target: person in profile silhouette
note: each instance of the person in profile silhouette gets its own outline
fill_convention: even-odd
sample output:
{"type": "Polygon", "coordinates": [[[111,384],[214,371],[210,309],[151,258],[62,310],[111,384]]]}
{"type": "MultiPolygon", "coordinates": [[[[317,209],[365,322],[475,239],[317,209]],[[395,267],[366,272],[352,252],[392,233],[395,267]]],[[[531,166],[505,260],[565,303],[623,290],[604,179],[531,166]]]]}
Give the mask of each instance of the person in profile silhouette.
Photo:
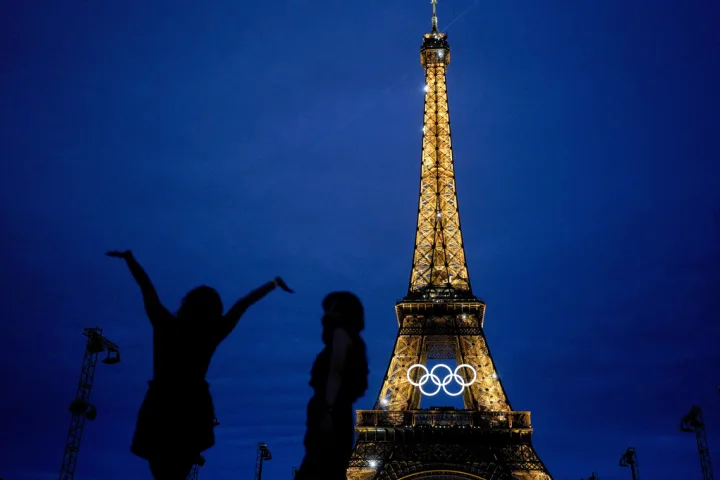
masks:
{"type": "Polygon", "coordinates": [[[347,292],[334,292],[326,296],[322,304],[324,310],[322,339],[325,347],[317,357],[312,367],[310,385],[315,390],[307,408],[307,430],[304,440],[305,456],[296,475],[296,480],[344,480],[352,452],[354,439],[353,403],[367,391],[368,368],[365,344],[359,333],[364,329],[364,316],[362,303],[354,294],[347,292]]]}
{"type": "Polygon", "coordinates": [[[107,256],[124,259],[141,290],[147,315],[153,328],[153,378],[140,408],[130,452],[148,461],[151,472],[156,480],[184,480],[203,451],[214,445],[215,412],[208,384],[205,378],[212,357],[218,345],[231,333],[246,310],[277,287],[292,293],[280,276],[262,285],[237,302],[224,314],[220,295],[212,288],[203,285],[193,289],[185,296],[176,315],[171,314],[162,304],[148,276],[130,251],[110,251],[107,256]]]}

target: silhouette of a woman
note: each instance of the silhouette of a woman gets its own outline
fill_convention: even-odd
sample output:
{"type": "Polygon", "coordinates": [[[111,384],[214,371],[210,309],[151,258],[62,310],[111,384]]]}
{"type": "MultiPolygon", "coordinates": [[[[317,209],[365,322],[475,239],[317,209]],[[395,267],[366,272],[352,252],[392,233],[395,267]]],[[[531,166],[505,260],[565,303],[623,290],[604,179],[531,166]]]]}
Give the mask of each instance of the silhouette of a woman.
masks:
{"type": "Polygon", "coordinates": [[[364,327],[364,316],[362,303],[354,294],[347,292],[333,292],[325,298],[322,305],[324,310],[322,339],[325,347],[317,357],[312,367],[310,385],[315,390],[307,408],[307,428],[304,443],[306,453],[295,480],[345,480],[354,440],[353,403],[364,394],[367,388],[368,368],[365,343],[359,335],[364,327]]]}
{"type": "Polygon", "coordinates": [[[185,480],[201,452],[214,445],[215,412],[211,395],[205,377],[212,357],[217,347],[232,331],[245,311],[277,287],[292,293],[280,277],[259,287],[237,302],[223,316],[223,307],[219,293],[206,285],[191,290],[184,298],[175,317],[162,304],[148,276],[130,251],[110,251],[107,255],[125,260],[142,293],[146,312],[153,328],[153,377],[139,412],[131,449],[134,454],[147,460],[154,478],[158,480],[185,480]]]}

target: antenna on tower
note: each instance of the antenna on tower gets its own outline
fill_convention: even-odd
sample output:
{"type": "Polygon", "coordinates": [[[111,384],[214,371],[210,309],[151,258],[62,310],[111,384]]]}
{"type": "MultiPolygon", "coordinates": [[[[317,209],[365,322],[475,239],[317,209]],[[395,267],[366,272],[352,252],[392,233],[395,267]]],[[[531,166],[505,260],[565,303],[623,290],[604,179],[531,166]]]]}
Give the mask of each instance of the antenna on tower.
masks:
{"type": "Polygon", "coordinates": [[[437,7],[437,0],[431,0],[431,3],[433,7],[432,26],[432,33],[437,33],[438,31],[437,7]]]}

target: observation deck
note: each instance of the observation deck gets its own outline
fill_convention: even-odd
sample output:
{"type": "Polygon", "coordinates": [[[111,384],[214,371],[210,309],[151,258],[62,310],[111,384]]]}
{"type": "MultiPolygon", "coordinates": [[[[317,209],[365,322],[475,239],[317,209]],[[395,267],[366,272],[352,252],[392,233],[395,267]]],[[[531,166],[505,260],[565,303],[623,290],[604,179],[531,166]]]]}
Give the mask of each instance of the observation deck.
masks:
{"type": "Polygon", "coordinates": [[[529,439],[532,432],[530,412],[524,411],[498,412],[445,409],[394,411],[382,410],[357,410],[356,429],[358,441],[369,442],[405,442],[409,443],[435,441],[440,443],[457,441],[460,436],[467,441],[486,441],[490,439],[503,441],[529,439]]]}

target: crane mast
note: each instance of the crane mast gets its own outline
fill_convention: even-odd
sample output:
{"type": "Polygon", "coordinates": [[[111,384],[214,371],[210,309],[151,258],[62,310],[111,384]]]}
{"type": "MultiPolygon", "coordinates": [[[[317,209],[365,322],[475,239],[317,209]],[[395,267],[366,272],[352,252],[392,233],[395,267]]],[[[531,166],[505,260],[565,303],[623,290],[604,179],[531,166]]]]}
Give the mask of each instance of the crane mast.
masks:
{"type": "Polygon", "coordinates": [[[698,449],[703,476],[703,480],[714,480],[706,434],[700,406],[693,406],[688,414],[681,418],[680,430],[684,432],[695,432],[698,449]]]}
{"type": "Polygon", "coordinates": [[[256,459],[255,480],[261,480],[262,476],[263,461],[267,461],[272,460],[272,456],[270,451],[268,447],[265,443],[259,442],[258,445],[256,459]]]}
{"type": "Polygon", "coordinates": [[[204,466],[204,465],[206,461],[205,459],[201,454],[193,465],[191,470],[186,480],[197,480],[198,478],[198,473],[199,467],[204,466]]]}
{"type": "Polygon", "coordinates": [[[59,480],[73,480],[83,432],[86,419],[92,421],[97,417],[96,407],[89,402],[98,356],[103,351],[107,352],[107,357],[101,361],[106,364],[117,364],[120,360],[119,347],[103,336],[101,328],[85,328],[82,334],[88,338],[86,345],[84,359],[77,391],[75,399],[71,403],[69,409],[72,415],[66,442],[64,455],[59,477],[59,480]]]}
{"type": "Polygon", "coordinates": [[[621,457],[619,465],[622,467],[630,467],[632,475],[632,480],[640,480],[639,468],[635,448],[631,447],[628,447],[625,453],[621,457]]]}

